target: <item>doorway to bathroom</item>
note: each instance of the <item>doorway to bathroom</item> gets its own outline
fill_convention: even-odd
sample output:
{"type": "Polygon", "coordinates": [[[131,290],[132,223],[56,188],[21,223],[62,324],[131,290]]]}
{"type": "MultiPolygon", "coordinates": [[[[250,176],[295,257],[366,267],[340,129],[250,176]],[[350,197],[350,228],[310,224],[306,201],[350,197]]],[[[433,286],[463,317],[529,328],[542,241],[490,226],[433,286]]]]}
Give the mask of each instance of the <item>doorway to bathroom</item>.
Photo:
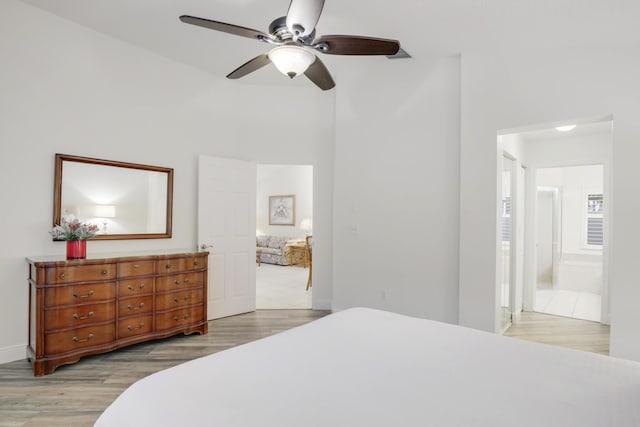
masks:
{"type": "Polygon", "coordinates": [[[611,223],[611,192],[613,124],[611,116],[602,118],[575,120],[571,126],[554,123],[498,132],[499,166],[498,206],[497,261],[498,274],[496,286],[496,330],[505,330],[512,323],[517,323],[523,311],[547,313],[609,324],[608,291],[609,239],[611,223]]]}
{"type": "Polygon", "coordinates": [[[600,322],[602,307],[603,281],[604,207],[604,194],[603,165],[583,165],[581,166],[542,168],[536,169],[536,207],[535,300],[533,309],[537,312],[600,322]]]}

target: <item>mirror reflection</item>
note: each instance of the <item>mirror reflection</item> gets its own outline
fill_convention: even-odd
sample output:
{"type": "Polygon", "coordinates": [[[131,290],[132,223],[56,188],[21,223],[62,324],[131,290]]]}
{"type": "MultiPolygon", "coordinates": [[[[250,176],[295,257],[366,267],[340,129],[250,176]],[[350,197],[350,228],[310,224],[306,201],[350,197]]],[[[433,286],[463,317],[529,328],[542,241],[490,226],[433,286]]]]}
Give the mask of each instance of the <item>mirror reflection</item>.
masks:
{"type": "Polygon", "coordinates": [[[63,218],[71,216],[99,226],[100,232],[94,239],[162,238],[171,236],[171,223],[172,187],[173,169],[71,156],[58,154],[56,158],[56,192],[54,212],[54,224],[59,224],[63,218]]]}

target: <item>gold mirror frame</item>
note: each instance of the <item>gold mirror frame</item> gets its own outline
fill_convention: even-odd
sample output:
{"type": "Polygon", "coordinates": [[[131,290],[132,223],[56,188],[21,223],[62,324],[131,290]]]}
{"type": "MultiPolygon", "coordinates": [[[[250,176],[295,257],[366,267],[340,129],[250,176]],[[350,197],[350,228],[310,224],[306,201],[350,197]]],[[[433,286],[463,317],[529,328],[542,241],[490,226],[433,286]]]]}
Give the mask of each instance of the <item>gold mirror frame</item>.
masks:
{"type": "Polygon", "coordinates": [[[170,238],[172,235],[172,216],[173,194],[173,169],[169,168],[145,165],[123,162],[90,158],[61,154],[55,154],[55,161],[54,195],[53,218],[53,226],[60,224],[62,217],[62,194],[64,177],[63,170],[63,166],[64,162],[78,162],[80,163],[132,169],[155,172],[165,173],[167,177],[166,212],[166,223],[165,231],[160,233],[138,233],[112,234],[99,234],[92,238],[92,240],[116,240],[139,239],[147,239],[170,238]]]}

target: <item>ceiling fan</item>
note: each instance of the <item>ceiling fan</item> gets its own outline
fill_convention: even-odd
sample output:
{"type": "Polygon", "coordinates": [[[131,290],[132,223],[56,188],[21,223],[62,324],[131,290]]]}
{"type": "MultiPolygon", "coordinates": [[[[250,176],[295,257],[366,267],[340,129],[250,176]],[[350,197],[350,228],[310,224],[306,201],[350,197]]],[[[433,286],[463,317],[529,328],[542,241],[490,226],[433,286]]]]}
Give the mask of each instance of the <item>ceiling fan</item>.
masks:
{"type": "Polygon", "coordinates": [[[342,55],[395,55],[401,49],[398,41],[378,38],[343,35],[332,35],[316,37],[315,28],[323,8],[324,0],[291,0],[287,15],[276,19],[269,26],[269,33],[231,24],[185,15],[179,17],[182,22],[253,39],[275,46],[271,51],[253,58],[230,73],[226,77],[232,79],[238,79],[273,62],[280,72],[292,78],[302,73],[322,90],[329,90],[335,86],[332,76],[315,53],[342,55]]]}

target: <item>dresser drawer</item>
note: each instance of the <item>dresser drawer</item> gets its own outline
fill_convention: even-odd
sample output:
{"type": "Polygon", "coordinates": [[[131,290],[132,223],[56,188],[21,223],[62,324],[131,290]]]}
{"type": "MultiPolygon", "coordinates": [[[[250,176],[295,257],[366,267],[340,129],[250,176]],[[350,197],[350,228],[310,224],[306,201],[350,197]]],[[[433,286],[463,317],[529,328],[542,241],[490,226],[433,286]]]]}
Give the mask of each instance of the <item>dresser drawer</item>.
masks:
{"type": "Polygon", "coordinates": [[[155,262],[150,260],[149,261],[129,262],[122,262],[117,264],[118,277],[131,277],[151,275],[154,274],[155,268],[155,262]]]}
{"type": "Polygon", "coordinates": [[[45,340],[45,355],[49,356],[59,354],[71,352],[81,349],[109,343],[115,341],[115,323],[105,324],[107,325],[93,326],[89,326],[67,331],[51,333],[45,333],[44,342],[45,340]]]}
{"type": "Polygon", "coordinates": [[[156,292],[164,292],[177,290],[194,287],[202,286],[204,275],[203,271],[198,273],[187,273],[175,275],[158,277],[156,280],[156,292]]]}
{"type": "Polygon", "coordinates": [[[118,300],[118,312],[119,318],[130,316],[143,314],[152,313],[153,309],[153,295],[145,295],[147,296],[142,296],[123,299],[118,300]]]}
{"type": "Polygon", "coordinates": [[[192,267],[192,269],[197,270],[207,267],[207,257],[205,256],[200,256],[192,258],[188,258],[188,263],[191,263],[192,267]]]}
{"type": "Polygon", "coordinates": [[[45,306],[48,307],[72,305],[110,300],[115,299],[115,282],[105,282],[100,283],[77,285],[72,285],[52,287],[46,288],[45,293],[45,306]]]}
{"type": "Polygon", "coordinates": [[[203,293],[202,289],[192,289],[181,291],[158,295],[156,297],[156,310],[161,311],[201,303],[203,299],[203,293]]]}
{"type": "Polygon", "coordinates": [[[60,284],[78,282],[106,280],[114,279],[116,276],[116,264],[101,264],[99,265],[87,265],[64,267],[54,267],[46,269],[46,284],[60,284]]]}
{"type": "Polygon", "coordinates": [[[206,256],[196,256],[198,257],[176,258],[174,259],[158,260],[156,266],[156,270],[157,274],[167,274],[198,270],[206,267],[206,256]]]}
{"type": "Polygon", "coordinates": [[[169,329],[178,328],[182,326],[197,323],[203,321],[203,309],[202,305],[197,305],[183,308],[162,313],[156,313],[156,331],[168,330],[169,329]]]}
{"type": "Polygon", "coordinates": [[[160,260],[156,261],[156,272],[159,274],[168,274],[177,273],[189,270],[189,268],[185,258],[178,258],[172,259],[160,260]]]}
{"type": "Polygon", "coordinates": [[[139,295],[150,294],[153,292],[153,285],[155,279],[152,277],[148,277],[144,278],[135,279],[119,280],[118,283],[118,294],[120,298],[139,295]]]}
{"type": "Polygon", "coordinates": [[[120,339],[127,338],[133,336],[145,334],[152,332],[153,322],[153,315],[148,315],[146,316],[141,316],[133,317],[118,321],[118,338],[120,339]]]}
{"type": "Polygon", "coordinates": [[[45,311],[45,327],[47,332],[53,330],[65,328],[86,326],[90,324],[109,321],[115,319],[115,302],[114,301],[104,303],[79,305],[75,307],[49,309],[45,311]]]}

